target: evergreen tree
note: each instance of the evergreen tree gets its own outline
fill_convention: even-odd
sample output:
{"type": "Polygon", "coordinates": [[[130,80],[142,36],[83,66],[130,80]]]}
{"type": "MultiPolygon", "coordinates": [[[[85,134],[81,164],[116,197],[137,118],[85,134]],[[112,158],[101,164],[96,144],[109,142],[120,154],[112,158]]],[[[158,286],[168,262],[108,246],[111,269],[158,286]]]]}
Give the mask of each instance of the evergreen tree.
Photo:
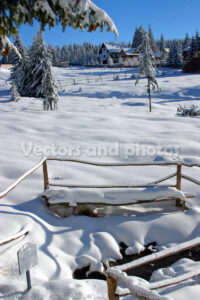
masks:
{"type": "Polygon", "coordinates": [[[160,47],[160,51],[162,51],[165,47],[165,41],[163,35],[164,34],[161,34],[160,45],[159,49],[160,47]]]}
{"type": "Polygon", "coordinates": [[[142,24],[139,29],[136,27],[132,43],[132,48],[136,48],[137,49],[141,46],[142,42],[143,34],[144,30],[142,26],[142,24]]]}
{"type": "Polygon", "coordinates": [[[157,49],[156,44],[152,31],[150,24],[149,26],[148,33],[150,45],[153,52],[156,52],[157,49]]]}
{"type": "Polygon", "coordinates": [[[161,91],[159,87],[158,83],[155,77],[156,73],[155,63],[155,59],[154,54],[151,48],[148,34],[145,30],[143,34],[143,39],[141,49],[141,56],[140,67],[137,79],[135,84],[139,84],[138,83],[142,74],[147,76],[147,90],[149,97],[149,110],[151,113],[151,93],[152,89],[154,91],[157,87],[158,91],[161,91]]]}
{"type": "Polygon", "coordinates": [[[107,31],[113,31],[117,36],[118,33],[114,23],[108,15],[103,10],[98,7],[90,0],[80,0],[76,1],[68,0],[63,1],[41,0],[43,1],[38,0],[26,1],[22,0],[14,1],[1,0],[0,5],[0,14],[1,18],[0,27],[0,53],[3,52],[7,56],[10,48],[15,49],[7,37],[11,35],[16,35],[18,26],[24,23],[32,24],[34,17],[41,25],[42,31],[48,23],[49,27],[54,27],[56,23],[60,22],[64,31],[67,25],[75,29],[79,28],[83,31],[87,27],[89,32],[95,31],[97,27],[101,27],[101,31],[106,25],[108,26],[107,31]]]}
{"type": "Polygon", "coordinates": [[[27,96],[45,98],[50,103],[50,107],[52,110],[52,103],[57,104],[57,95],[56,86],[51,69],[51,62],[49,52],[47,47],[43,39],[42,32],[38,31],[34,39],[33,45],[31,46],[30,53],[30,61],[28,73],[28,79],[25,92],[27,96]]]}
{"type": "Polygon", "coordinates": [[[27,79],[27,73],[29,60],[26,48],[21,40],[19,33],[16,37],[14,44],[18,50],[21,56],[21,58],[19,58],[19,56],[15,54],[13,57],[13,61],[14,65],[11,70],[11,79],[14,83],[15,81],[16,88],[17,88],[20,95],[24,95],[24,92],[27,79]]]}
{"type": "Polygon", "coordinates": [[[18,92],[17,87],[15,83],[16,82],[12,82],[11,93],[11,101],[13,101],[18,102],[20,98],[20,96],[18,92]]]}
{"type": "Polygon", "coordinates": [[[197,51],[200,47],[200,39],[199,32],[200,31],[196,30],[196,36],[195,34],[196,44],[196,49],[197,51]]]}
{"type": "Polygon", "coordinates": [[[67,45],[64,45],[61,49],[61,62],[68,62],[69,60],[69,55],[67,45]]]}
{"type": "Polygon", "coordinates": [[[189,36],[187,32],[184,40],[183,43],[183,50],[189,47],[190,45],[190,41],[191,43],[189,36]]]}
{"type": "Polygon", "coordinates": [[[195,37],[193,35],[192,39],[189,52],[189,56],[188,59],[190,59],[196,54],[198,47],[197,42],[195,37]]]}

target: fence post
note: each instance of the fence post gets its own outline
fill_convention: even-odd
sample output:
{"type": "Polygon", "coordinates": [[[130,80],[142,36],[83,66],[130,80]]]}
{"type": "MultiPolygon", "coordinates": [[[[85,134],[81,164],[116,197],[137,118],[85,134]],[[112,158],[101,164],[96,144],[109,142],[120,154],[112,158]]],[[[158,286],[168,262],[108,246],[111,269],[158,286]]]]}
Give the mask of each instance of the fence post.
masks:
{"type": "Polygon", "coordinates": [[[109,300],[119,300],[119,296],[115,294],[116,289],[118,285],[118,284],[117,280],[110,277],[107,277],[107,281],[108,291],[109,300]]]}
{"type": "MultiPolygon", "coordinates": [[[[176,186],[177,190],[180,190],[181,192],[181,175],[182,165],[177,164],[177,169],[176,182],[176,186]]],[[[176,206],[179,207],[181,206],[181,204],[180,200],[177,200],[176,202],[176,206]]]]}
{"type": "Polygon", "coordinates": [[[43,163],[43,169],[44,183],[44,190],[45,190],[49,189],[49,185],[48,172],[47,166],[47,162],[46,159],[43,163]]]}

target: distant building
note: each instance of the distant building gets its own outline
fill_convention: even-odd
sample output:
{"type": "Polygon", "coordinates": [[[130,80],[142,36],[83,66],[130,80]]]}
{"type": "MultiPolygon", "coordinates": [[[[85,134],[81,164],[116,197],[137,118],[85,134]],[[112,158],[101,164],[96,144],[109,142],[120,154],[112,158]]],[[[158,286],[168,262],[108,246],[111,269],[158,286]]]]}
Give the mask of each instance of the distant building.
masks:
{"type": "Polygon", "coordinates": [[[4,68],[8,68],[13,67],[13,64],[0,64],[0,67],[4,68]]]}
{"type": "Polygon", "coordinates": [[[182,70],[183,70],[184,73],[200,73],[200,48],[199,48],[195,55],[184,65],[182,70]]]}
{"type": "Polygon", "coordinates": [[[139,54],[135,53],[135,49],[131,48],[125,48],[121,47],[117,44],[111,44],[103,43],[101,47],[99,53],[99,57],[102,65],[103,64],[108,64],[109,58],[111,58],[113,63],[114,64],[118,64],[126,66],[138,66],[139,64],[139,54]]]}
{"type": "Polygon", "coordinates": [[[189,55],[190,47],[189,46],[184,48],[182,53],[183,61],[187,61],[189,55]]]}
{"type": "Polygon", "coordinates": [[[120,52],[120,59],[119,63],[124,65],[125,66],[133,66],[137,67],[139,64],[140,58],[140,54],[134,52],[137,51],[133,48],[122,48],[120,52]]]}
{"type": "Polygon", "coordinates": [[[108,58],[111,57],[114,64],[118,64],[119,62],[121,48],[116,45],[109,44],[103,43],[100,49],[99,54],[100,60],[102,64],[107,64],[108,62],[108,58]]]}
{"type": "Polygon", "coordinates": [[[170,49],[168,48],[163,48],[162,50],[154,53],[156,64],[157,65],[161,65],[166,63],[170,52],[170,49]]]}

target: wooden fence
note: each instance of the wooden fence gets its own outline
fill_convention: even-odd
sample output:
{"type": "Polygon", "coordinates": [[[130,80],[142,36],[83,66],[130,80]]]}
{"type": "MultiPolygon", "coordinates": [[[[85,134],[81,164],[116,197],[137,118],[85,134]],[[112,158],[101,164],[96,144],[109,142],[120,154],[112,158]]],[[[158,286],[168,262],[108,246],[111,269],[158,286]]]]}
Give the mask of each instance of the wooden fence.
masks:
{"type": "MultiPolygon", "coordinates": [[[[200,181],[182,173],[182,168],[183,166],[191,168],[192,167],[196,167],[200,168],[200,164],[189,164],[182,162],[159,162],[137,163],[102,163],[92,162],[81,160],[72,159],[64,158],[51,157],[47,158],[45,156],[41,161],[19,178],[5,190],[0,193],[0,199],[4,197],[12,190],[16,187],[29,176],[42,166],[43,170],[44,190],[48,190],[51,186],[55,187],[78,188],[82,188],[108,189],[115,188],[120,189],[127,188],[132,189],[136,188],[159,187],[167,186],[168,187],[174,187],[178,190],[181,190],[182,179],[184,179],[200,186],[200,181]],[[61,184],[56,184],[49,181],[48,171],[48,167],[47,162],[50,161],[54,161],[69,162],[88,165],[88,166],[111,167],[133,167],[156,166],[175,166],[177,171],[165,177],[151,183],[140,185],[128,184],[130,185],[85,185],[61,184]],[[174,184],[162,184],[173,177],[177,178],[174,184]]],[[[180,199],[175,199],[177,202],[177,206],[180,206],[180,199]]],[[[172,200],[170,199],[163,199],[159,201],[172,200]]]]}
{"type": "Polygon", "coordinates": [[[109,300],[118,300],[122,297],[127,296],[132,294],[134,296],[138,299],[148,300],[151,299],[162,299],[162,296],[152,291],[177,284],[198,276],[200,276],[200,271],[195,270],[173,278],[159,281],[154,283],[149,283],[148,285],[142,286],[139,284],[131,284],[131,279],[127,276],[125,272],[152,262],[171,256],[200,245],[200,236],[194,239],[187,242],[182,243],[176,246],[170,248],[147,256],[126,264],[119,266],[107,269],[106,273],[107,277],[107,281],[109,300]],[[116,294],[116,290],[119,282],[124,286],[127,290],[123,293],[116,294]]]}

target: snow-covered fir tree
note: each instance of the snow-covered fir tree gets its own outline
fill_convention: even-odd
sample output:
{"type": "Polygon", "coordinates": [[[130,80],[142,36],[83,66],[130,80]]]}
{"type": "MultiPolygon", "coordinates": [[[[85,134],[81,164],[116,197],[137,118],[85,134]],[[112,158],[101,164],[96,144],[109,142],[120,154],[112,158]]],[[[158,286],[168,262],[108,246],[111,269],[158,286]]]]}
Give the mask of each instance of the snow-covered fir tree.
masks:
{"type": "Polygon", "coordinates": [[[136,27],[133,38],[132,44],[132,48],[137,48],[141,46],[142,42],[143,34],[144,30],[142,26],[142,25],[138,28],[136,27]]]}
{"type": "Polygon", "coordinates": [[[162,33],[161,36],[159,48],[161,52],[166,46],[165,43],[165,41],[162,33]]]}
{"type": "Polygon", "coordinates": [[[15,54],[14,53],[13,59],[13,63],[14,65],[11,70],[11,74],[10,79],[14,82],[15,82],[16,87],[21,96],[25,94],[25,89],[27,78],[27,74],[29,61],[28,54],[26,48],[23,43],[21,39],[19,33],[16,37],[14,44],[18,50],[21,56],[21,58],[19,58],[19,56],[15,54]]]}
{"type": "Polygon", "coordinates": [[[19,91],[18,93],[17,87],[14,81],[13,83],[12,81],[11,86],[12,84],[11,89],[11,101],[18,102],[20,98],[19,91]]]}
{"type": "Polygon", "coordinates": [[[68,0],[63,1],[51,0],[47,0],[37,1],[39,0],[27,1],[22,0],[14,1],[8,1],[2,0],[0,7],[1,12],[0,33],[0,52],[7,56],[10,48],[16,49],[13,44],[9,41],[8,36],[17,34],[17,29],[21,24],[26,23],[32,24],[34,17],[41,25],[42,31],[48,23],[49,27],[54,27],[57,22],[61,23],[63,30],[68,26],[72,27],[75,29],[79,28],[83,31],[87,27],[89,32],[95,31],[99,26],[102,31],[104,27],[107,26],[107,31],[112,31],[118,36],[118,32],[116,26],[109,16],[103,10],[98,7],[90,0],[80,0],[76,1],[68,0]]]}
{"type": "Polygon", "coordinates": [[[153,51],[155,53],[157,49],[156,43],[154,38],[152,30],[150,25],[149,24],[148,32],[149,40],[151,48],[153,51]]]}
{"type": "MultiPolygon", "coordinates": [[[[50,103],[54,103],[56,107],[57,100],[57,96],[56,85],[53,76],[51,68],[51,61],[48,49],[45,43],[41,32],[38,31],[34,39],[33,44],[30,49],[30,62],[28,72],[28,80],[26,85],[26,89],[25,91],[27,96],[36,97],[40,97],[49,100],[50,103]]],[[[54,108],[51,105],[50,108],[54,108]]]]}
{"type": "Polygon", "coordinates": [[[182,60],[182,45],[178,40],[174,40],[171,44],[170,48],[170,52],[168,58],[168,66],[173,67],[180,67],[182,60]]]}
{"type": "Polygon", "coordinates": [[[135,84],[139,84],[138,83],[142,74],[147,76],[147,90],[149,97],[149,110],[151,113],[152,108],[151,107],[151,91],[155,91],[156,88],[158,91],[162,91],[161,90],[155,77],[156,75],[155,59],[154,54],[151,48],[148,33],[144,30],[143,37],[141,48],[141,52],[140,67],[137,79],[135,84]]]}
{"type": "Polygon", "coordinates": [[[191,42],[188,56],[188,59],[191,59],[196,53],[198,49],[198,44],[196,39],[193,35],[191,42]]]}
{"type": "Polygon", "coordinates": [[[189,35],[190,34],[186,33],[185,38],[183,42],[183,46],[182,46],[184,51],[184,49],[188,49],[190,46],[191,41],[189,37],[189,35]]]}

